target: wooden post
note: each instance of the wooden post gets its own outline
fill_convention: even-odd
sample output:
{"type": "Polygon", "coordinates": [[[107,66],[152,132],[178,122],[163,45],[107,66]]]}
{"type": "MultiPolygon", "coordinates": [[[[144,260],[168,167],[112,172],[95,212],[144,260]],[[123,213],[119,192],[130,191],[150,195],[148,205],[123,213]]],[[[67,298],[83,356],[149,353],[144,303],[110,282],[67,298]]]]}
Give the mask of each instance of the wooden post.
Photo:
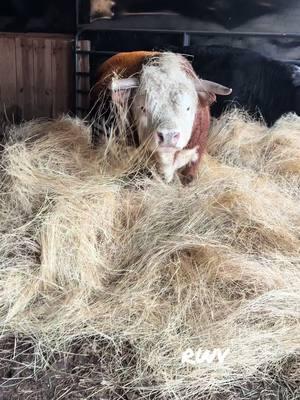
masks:
{"type": "Polygon", "coordinates": [[[83,117],[86,115],[89,109],[90,80],[90,58],[91,42],[88,40],[81,40],[76,42],[76,112],[78,116],[83,117]]]}

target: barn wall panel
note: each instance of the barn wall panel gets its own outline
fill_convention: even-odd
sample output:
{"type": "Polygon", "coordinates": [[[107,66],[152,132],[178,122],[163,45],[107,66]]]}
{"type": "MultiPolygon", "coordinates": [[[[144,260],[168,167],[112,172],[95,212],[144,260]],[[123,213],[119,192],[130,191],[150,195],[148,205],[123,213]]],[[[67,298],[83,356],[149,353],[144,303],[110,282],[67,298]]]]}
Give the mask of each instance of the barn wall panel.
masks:
{"type": "Polygon", "coordinates": [[[73,92],[74,84],[74,59],[72,49],[67,41],[52,41],[52,72],[53,94],[53,112],[55,116],[62,113],[72,105],[74,100],[73,92]]]}
{"type": "Polygon", "coordinates": [[[49,39],[39,39],[33,39],[33,107],[36,111],[36,117],[41,117],[54,114],[53,101],[53,95],[54,91],[52,85],[53,80],[52,73],[52,64],[51,62],[52,46],[53,41],[49,39]]]}
{"type": "Polygon", "coordinates": [[[74,98],[74,87],[73,44],[72,37],[63,35],[21,34],[0,34],[0,113],[7,112],[17,112],[21,118],[27,120],[39,117],[56,117],[63,113],[67,113],[73,110],[74,98]]]}
{"type": "Polygon", "coordinates": [[[0,52],[1,56],[0,69],[0,95],[1,111],[5,113],[12,106],[16,103],[16,97],[17,93],[16,86],[16,51],[15,42],[14,38],[5,37],[0,39],[0,52]]]}
{"type": "Polygon", "coordinates": [[[16,39],[16,65],[18,66],[17,71],[17,85],[18,89],[17,96],[17,105],[20,109],[21,114],[22,118],[27,119],[34,117],[37,111],[34,107],[34,77],[33,54],[33,40],[28,37],[21,37],[16,39]]]}

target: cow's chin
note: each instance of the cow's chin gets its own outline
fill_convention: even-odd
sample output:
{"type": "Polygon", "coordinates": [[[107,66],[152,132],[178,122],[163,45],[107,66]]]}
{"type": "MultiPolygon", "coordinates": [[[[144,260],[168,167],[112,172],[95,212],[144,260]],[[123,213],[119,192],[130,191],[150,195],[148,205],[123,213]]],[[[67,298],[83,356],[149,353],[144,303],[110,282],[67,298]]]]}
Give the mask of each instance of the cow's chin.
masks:
{"type": "Polygon", "coordinates": [[[140,143],[146,147],[148,151],[149,151],[152,153],[158,152],[163,153],[171,153],[180,150],[180,148],[176,146],[167,144],[166,145],[157,143],[153,137],[151,140],[146,140],[140,139],[140,143]]]}
{"type": "Polygon", "coordinates": [[[169,146],[159,145],[156,147],[156,151],[160,152],[161,153],[174,153],[180,150],[179,148],[174,146],[169,146]]]}
{"type": "Polygon", "coordinates": [[[181,149],[175,146],[169,145],[165,145],[154,143],[147,148],[153,153],[166,154],[174,154],[181,149]]]}

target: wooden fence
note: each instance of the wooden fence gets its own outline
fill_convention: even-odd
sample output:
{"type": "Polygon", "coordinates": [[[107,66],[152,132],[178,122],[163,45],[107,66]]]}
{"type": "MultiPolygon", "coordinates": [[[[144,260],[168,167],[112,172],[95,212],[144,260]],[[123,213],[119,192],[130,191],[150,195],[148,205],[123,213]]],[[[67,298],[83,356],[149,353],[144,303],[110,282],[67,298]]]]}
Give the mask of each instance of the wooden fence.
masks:
{"type": "Polygon", "coordinates": [[[0,33],[0,112],[3,113],[10,109],[17,109],[20,114],[21,118],[26,120],[37,117],[54,117],[74,109],[74,72],[73,41],[72,37],[64,35],[40,34],[8,34],[0,33]]]}

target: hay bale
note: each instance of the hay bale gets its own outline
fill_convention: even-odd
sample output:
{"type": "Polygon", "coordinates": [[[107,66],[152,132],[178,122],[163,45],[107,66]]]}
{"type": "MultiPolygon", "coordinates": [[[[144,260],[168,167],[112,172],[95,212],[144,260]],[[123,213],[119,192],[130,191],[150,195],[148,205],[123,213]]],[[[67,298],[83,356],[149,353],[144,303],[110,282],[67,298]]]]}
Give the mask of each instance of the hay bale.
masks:
{"type": "Polygon", "coordinates": [[[272,128],[268,128],[264,123],[250,119],[248,114],[244,113],[239,110],[235,110],[227,113],[220,119],[215,119],[210,134],[208,145],[208,152],[219,160],[228,164],[251,169],[258,173],[263,173],[276,177],[281,176],[298,178],[300,167],[300,117],[295,114],[288,114],[280,119],[272,128]]]}
{"type": "MultiPolygon", "coordinates": [[[[271,153],[278,154],[276,146],[270,147],[267,158],[254,132],[264,138],[261,143],[274,143],[273,137],[281,137],[280,147],[296,160],[300,153],[295,145],[298,120],[293,117],[284,118],[270,132],[264,127],[233,113],[216,123],[212,130],[208,154],[204,159],[196,181],[188,187],[182,187],[179,182],[167,185],[156,175],[151,162],[143,162],[143,152],[121,148],[117,141],[111,140],[98,151],[90,146],[90,131],[82,122],[68,118],[52,122],[33,122],[11,130],[1,158],[0,225],[0,313],[3,341],[17,335],[32,343],[34,356],[25,368],[36,376],[45,372],[50,363],[56,371],[59,354],[89,354],[94,361],[77,361],[85,372],[88,364],[98,378],[78,383],[84,392],[65,393],[65,399],[79,396],[118,398],[122,396],[158,398],[206,398],[220,395],[245,399],[262,387],[260,383],[253,389],[254,382],[270,381],[270,370],[293,386],[296,381],[300,338],[299,322],[300,248],[300,217],[298,168],[276,168],[271,153]],[[212,362],[192,366],[181,363],[181,354],[189,348],[196,350],[230,349],[224,363],[212,362]],[[288,373],[279,367],[294,356],[293,368],[288,373]],[[152,180],[137,172],[146,167],[155,175],[152,180]],[[237,134],[231,134],[233,127],[240,126],[237,134]]],[[[29,393],[25,384],[23,393],[29,393]]]]}

